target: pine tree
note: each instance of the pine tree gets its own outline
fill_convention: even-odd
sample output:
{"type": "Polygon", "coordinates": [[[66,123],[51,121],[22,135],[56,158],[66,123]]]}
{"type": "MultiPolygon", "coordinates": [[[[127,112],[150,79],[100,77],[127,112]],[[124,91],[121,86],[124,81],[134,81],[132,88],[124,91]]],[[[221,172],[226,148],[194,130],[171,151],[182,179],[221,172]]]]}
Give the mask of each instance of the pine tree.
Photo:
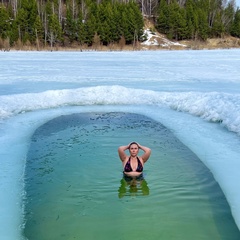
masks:
{"type": "Polygon", "coordinates": [[[202,40],[206,40],[207,39],[209,35],[209,31],[208,20],[207,14],[204,10],[200,9],[197,10],[198,16],[198,21],[199,25],[198,26],[198,38],[202,40]]]}
{"type": "Polygon", "coordinates": [[[170,29],[169,23],[169,19],[170,15],[169,11],[169,7],[166,2],[166,0],[161,0],[160,3],[158,11],[158,15],[156,28],[161,32],[165,34],[168,34],[169,32],[169,27],[170,29]]]}
{"type": "Polygon", "coordinates": [[[109,3],[98,4],[98,17],[99,15],[98,24],[98,33],[100,37],[101,41],[104,45],[108,45],[111,41],[112,40],[111,35],[112,28],[111,15],[111,4],[109,3]]]}
{"type": "Polygon", "coordinates": [[[188,34],[188,30],[186,20],[186,12],[184,8],[179,8],[178,15],[178,20],[176,20],[177,24],[176,23],[177,27],[177,37],[174,39],[178,40],[181,40],[186,39],[188,34]]]}
{"type": "Polygon", "coordinates": [[[16,20],[16,21],[18,28],[18,39],[22,42],[26,41],[27,40],[25,34],[27,33],[28,27],[28,18],[27,20],[28,15],[26,10],[22,8],[20,8],[17,13],[16,20]]]}
{"type": "Polygon", "coordinates": [[[22,0],[21,3],[21,7],[22,8],[18,9],[16,17],[16,23],[18,26],[18,39],[24,43],[25,43],[28,41],[35,42],[36,38],[35,29],[35,27],[34,27],[37,16],[38,16],[37,9],[36,1],[34,0],[22,0]]]}
{"type": "Polygon", "coordinates": [[[34,26],[36,37],[37,44],[39,45],[40,42],[44,40],[44,37],[43,24],[41,21],[39,14],[36,18],[34,25],[34,26]]]}
{"type": "Polygon", "coordinates": [[[70,42],[72,42],[77,39],[77,22],[74,20],[72,11],[71,11],[68,7],[66,15],[66,20],[64,29],[65,35],[69,38],[70,42]]]}
{"type": "Polygon", "coordinates": [[[53,47],[55,43],[60,42],[62,42],[62,29],[59,23],[58,18],[56,14],[52,14],[50,17],[49,22],[48,37],[49,43],[50,41],[51,49],[53,47]]]}
{"type": "Polygon", "coordinates": [[[169,5],[169,30],[167,34],[170,39],[174,39],[177,40],[186,38],[187,33],[186,21],[185,10],[180,8],[177,2],[175,1],[169,5]]]}
{"type": "Polygon", "coordinates": [[[114,42],[118,42],[121,38],[122,36],[120,28],[121,24],[121,8],[119,3],[115,3],[113,6],[112,13],[112,41],[114,42]]]}
{"type": "Polygon", "coordinates": [[[217,12],[215,18],[214,16],[214,20],[212,24],[211,32],[211,36],[214,37],[221,37],[224,32],[224,26],[221,19],[221,13],[219,12],[217,12]]]}
{"type": "Polygon", "coordinates": [[[49,0],[47,0],[47,3],[45,5],[45,14],[47,17],[48,22],[50,18],[50,17],[54,12],[52,8],[53,5],[52,4],[49,0]]]}
{"type": "Polygon", "coordinates": [[[143,31],[144,23],[143,17],[136,2],[130,2],[130,8],[131,6],[134,22],[134,27],[135,39],[137,36],[137,40],[136,38],[135,40],[139,41],[142,35],[143,35],[143,31]]]}
{"type": "Polygon", "coordinates": [[[14,45],[15,42],[18,41],[19,37],[19,29],[18,24],[16,19],[15,19],[11,21],[11,27],[10,31],[8,35],[9,35],[10,43],[11,46],[14,45]]]}
{"type": "Polygon", "coordinates": [[[0,5],[0,38],[5,39],[9,36],[10,26],[11,22],[10,21],[10,17],[6,8],[4,5],[0,5]]]}
{"type": "Polygon", "coordinates": [[[130,2],[122,7],[121,10],[121,24],[120,29],[121,27],[122,32],[121,36],[124,36],[125,39],[127,44],[135,43],[139,40],[143,33],[143,19],[141,13],[139,9],[136,10],[136,3],[132,2],[130,2]]]}
{"type": "Polygon", "coordinates": [[[196,27],[196,15],[194,9],[194,5],[193,0],[187,0],[186,3],[186,23],[187,27],[186,32],[186,38],[190,39],[194,39],[195,35],[196,27]]]}
{"type": "Polygon", "coordinates": [[[240,38],[240,9],[238,8],[235,14],[234,19],[234,20],[230,29],[231,34],[236,37],[240,38]]]}
{"type": "Polygon", "coordinates": [[[97,22],[97,21],[93,14],[91,14],[87,20],[85,24],[86,34],[86,44],[91,45],[92,45],[94,36],[96,35],[94,34],[98,31],[97,22]]]}
{"type": "Polygon", "coordinates": [[[80,12],[79,17],[77,21],[77,39],[80,44],[81,48],[87,41],[87,36],[86,27],[86,23],[84,19],[83,20],[82,12],[81,14],[80,12]]]}
{"type": "Polygon", "coordinates": [[[121,31],[121,35],[124,36],[125,39],[127,44],[128,44],[132,43],[133,39],[133,34],[134,34],[133,30],[134,32],[132,25],[131,27],[131,22],[132,22],[130,18],[129,20],[129,16],[127,12],[127,8],[123,8],[122,10],[123,10],[121,14],[121,25],[120,27],[121,31]]]}
{"type": "Polygon", "coordinates": [[[107,44],[119,41],[120,37],[119,29],[119,25],[118,16],[119,16],[117,8],[116,9],[115,4],[111,3],[112,4],[108,4],[107,11],[108,16],[107,23],[109,27],[108,32],[109,39],[109,43],[107,44]],[[115,15],[116,13],[116,17],[115,15]]]}

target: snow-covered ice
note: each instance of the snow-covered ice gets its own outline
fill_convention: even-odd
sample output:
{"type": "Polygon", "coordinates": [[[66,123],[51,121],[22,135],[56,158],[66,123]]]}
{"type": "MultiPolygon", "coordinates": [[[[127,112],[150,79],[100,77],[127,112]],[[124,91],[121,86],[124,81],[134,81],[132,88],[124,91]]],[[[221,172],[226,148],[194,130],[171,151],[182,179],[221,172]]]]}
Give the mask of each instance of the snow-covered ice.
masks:
{"type": "Polygon", "coordinates": [[[21,225],[23,221],[23,211],[22,200],[24,196],[24,186],[23,177],[26,155],[31,136],[35,129],[51,119],[60,115],[78,112],[105,111],[120,111],[138,113],[148,116],[162,123],[173,131],[175,135],[197,155],[212,172],[225,194],[238,227],[240,229],[240,192],[239,188],[240,176],[240,90],[240,50],[195,51],[100,52],[0,52],[0,157],[1,161],[0,176],[0,196],[0,238],[7,240],[21,239],[21,225]]]}

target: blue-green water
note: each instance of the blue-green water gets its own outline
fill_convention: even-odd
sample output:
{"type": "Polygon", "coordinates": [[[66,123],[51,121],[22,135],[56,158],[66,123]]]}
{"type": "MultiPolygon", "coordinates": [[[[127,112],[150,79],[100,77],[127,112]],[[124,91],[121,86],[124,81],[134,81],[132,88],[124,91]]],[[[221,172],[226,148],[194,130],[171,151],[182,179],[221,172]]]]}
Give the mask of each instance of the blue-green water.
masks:
{"type": "Polygon", "coordinates": [[[126,113],[87,113],[58,117],[38,128],[32,137],[27,159],[25,176],[26,198],[25,214],[26,220],[24,235],[30,240],[81,239],[85,240],[98,239],[116,239],[126,240],[130,239],[193,240],[210,240],[234,240],[240,239],[240,234],[235,224],[225,197],[220,188],[209,171],[193,153],[177,139],[169,130],[159,123],[142,115],[126,113]],[[126,182],[122,177],[122,166],[117,154],[118,146],[126,144],[132,141],[136,141],[151,148],[153,153],[145,166],[144,175],[144,180],[136,182],[126,182]]]}

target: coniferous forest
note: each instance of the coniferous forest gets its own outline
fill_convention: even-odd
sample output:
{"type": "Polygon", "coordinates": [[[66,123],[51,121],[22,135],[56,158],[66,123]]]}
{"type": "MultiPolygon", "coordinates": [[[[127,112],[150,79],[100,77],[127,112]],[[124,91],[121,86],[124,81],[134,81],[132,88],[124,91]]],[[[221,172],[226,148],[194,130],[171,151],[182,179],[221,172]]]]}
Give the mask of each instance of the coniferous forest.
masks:
{"type": "Polygon", "coordinates": [[[235,7],[235,0],[138,0],[134,1],[124,0],[23,0],[1,0],[0,7],[0,49],[4,46],[30,45],[39,48],[39,46],[68,46],[74,43],[81,47],[84,46],[92,46],[95,44],[100,44],[108,46],[115,43],[120,44],[133,44],[144,40],[143,28],[144,26],[144,18],[151,19],[159,32],[165,34],[169,39],[180,40],[188,39],[191,40],[206,40],[207,38],[220,37],[228,35],[240,38],[240,9],[235,7]]]}

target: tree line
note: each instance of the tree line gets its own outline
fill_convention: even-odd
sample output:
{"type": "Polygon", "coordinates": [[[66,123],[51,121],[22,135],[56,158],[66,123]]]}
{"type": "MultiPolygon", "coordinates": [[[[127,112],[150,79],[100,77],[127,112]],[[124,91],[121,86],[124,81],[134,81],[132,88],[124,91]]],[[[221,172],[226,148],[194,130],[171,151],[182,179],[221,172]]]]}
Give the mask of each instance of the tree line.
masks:
{"type": "Polygon", "coordinates": [[[0,41],[7,43],[12,47],[18,44],[40,46],[52,46],[57,45],[66,46],[76,43],[81,46],[91,46],[95,44],[109,45],[113,43],[126,44],[132,44],[144,40],[143,30],[144,24],[144,17],[153,19],[157,30],[165,34],[171,39],[181,40],[182,39],[198,39],[205,40],[210,37],[220,37],[225,34],[229,34],[233,36],[240,37],[240,12],[239,8],[236,9],[234,1],[226,2],[228,0],[122,0],[20,0],[1,0],[0,7],[0,41]]]}
{"type": "Polygon", "coordinates": [[[81,45],[85,45],[89,46],[99,42],[105,45],[116,42],[122,41],[126,44],[130,44],[136,41],[140,41],[143,31],[144,22],[142,15],[136,2],[118,2],[106,1],[98,2],[90,0],[68,0],[64,1],[60,0],[47,1],[41,0],[12,0],[6,3],[2,3],[0,7],[0,38],[8,40],[11,46],[19,42],[26,44],[56,45],[56,44],[67,45],[76,42],[81,45]]]}
{"type": "Polygon", "coordinates": [[[208,38],[218,37],[222,37],[225,35],[231,35],[236,37],[240,37],[240,12],[239,8],[236,9],[234,0],[230,0],[229,2],[220,0],[189,0],[169,1],[161,0],[160,3],[157,14],[157,21],[156,26],[159,31],[166,34],[171,39],[181,40],[186,39],[196,39],[205,40],[208,38]]]}

